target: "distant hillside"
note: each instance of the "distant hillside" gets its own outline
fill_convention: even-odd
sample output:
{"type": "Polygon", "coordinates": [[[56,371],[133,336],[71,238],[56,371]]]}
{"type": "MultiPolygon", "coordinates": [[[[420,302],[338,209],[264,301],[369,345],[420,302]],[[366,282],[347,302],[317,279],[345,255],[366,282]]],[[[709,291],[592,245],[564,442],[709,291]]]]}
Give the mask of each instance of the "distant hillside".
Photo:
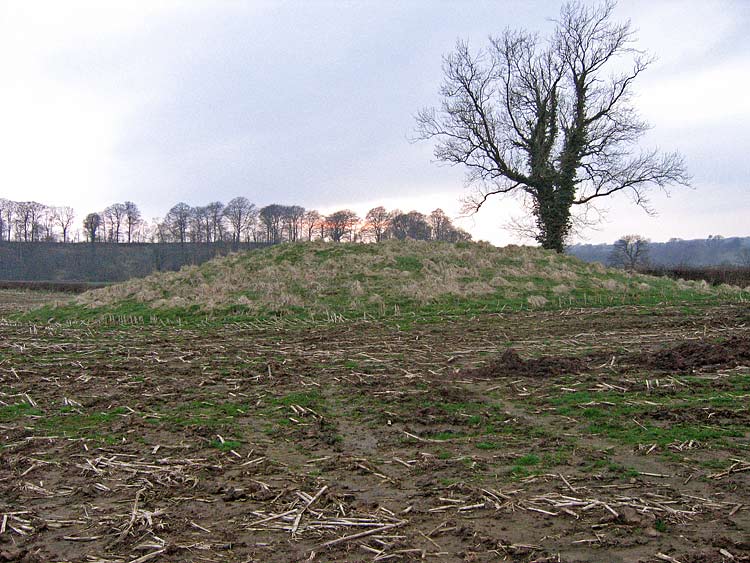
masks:
{"type": "MultiPolygon", "coordinates": [[[[664,267],[675,267],[679,266],[694,267],[717,266],[721,265],[750,266],[750,237],[735,237],[725,238],[718,236],[705,239],[696,239],[692,240],[672,239],[667,242],[651,242],[649,252],[650,262],[653,266],[664,267]]],[[[613,248],[613,244],[578,244],[568,247],[567,253],[588,262],[599,262],[606,265],[613,248]]]]}
{"type": "Polygon", "coordinates": [[[537,248],[512,246],[499,248],[486,243],[449,243],[405,240],[370,244],[342,243],[289,243],[258,250],[233,254],[175,272],[160,273],[84,293],[66,308],[46,311],[52,317],[93,317],[112,314],[149,318],[153,316],[204,317],[240,316],[251,317],[298,315],[309,319],[342,315],[347,318],[415,315],[442,318],[446,315],[483,313],[535,308],[562,308],[633,303],[662,303],[666,301],[712,299],[722,294],[733,299],[740,295],[739,288],[713,288],[702,282],[686,282],[627,273],[537,248]]]}

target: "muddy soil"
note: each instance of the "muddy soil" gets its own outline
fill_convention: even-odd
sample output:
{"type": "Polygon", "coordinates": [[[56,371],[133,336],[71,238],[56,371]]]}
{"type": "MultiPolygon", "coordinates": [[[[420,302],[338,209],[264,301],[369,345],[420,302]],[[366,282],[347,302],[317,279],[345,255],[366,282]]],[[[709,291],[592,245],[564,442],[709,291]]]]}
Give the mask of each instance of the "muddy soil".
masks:
{"type": "MultiPolygon", "coordinates": [[[[650,310],[634,307],[453,319],[403,330],[395,323],[225,325],[213,326],[30,325],[0,320],[0,561],[132,563],[138,562],[455,561],[709,563],[750,561],[750,433],[747,410],[750,382],[746,348],[749,334],[747,308],[728,306],[650,310]]],[[[14,309],[8,296],[3,311],[14,309]]]]}
{"type": "Polygon", "coordinates": [[[586,370],[591,358],[545,356],[537,358],[523,359],[515,349],[510,348],[501,354],[499,358],[479,368],[469,369],[461,372],[460,377],[492,378],[497,377],[516,377],[520,376],[533,377],[547,377],[568,374],[578,374],[586,370]]]}
{"type": "MultiPolygon", "coordinates": [[[[674,373],[691,373],[702,368],[710,367],[715,369],[732,368],[737,366],[750,364],[750,336],[734,336],[716,342],[705,338],[696,339],[662,348],[625,356],[619,359],[631,368],[638,366],[674,373]]],[[[566,374],[579,374],[591,369],[599,363],[608,359],[605,355],[567,356],[543,356],[525,359],[513,348],[508,348],[504,352],[481,367],[467,369],[459,373],[460,377],[477,378],[518,377],[541,377],[558,376],[566,374]]]]}
{"type": "Polygon", "coordinates": [[[686,342],[661,350],[645,354],[639,359],[647,365],[658,369],[670,371],[688,372],[709,366],[716,367],[731,367],[750,364],[750,337],[744,336],[734,336],[719,342],[712,342],[703,340],[686,342]]]}

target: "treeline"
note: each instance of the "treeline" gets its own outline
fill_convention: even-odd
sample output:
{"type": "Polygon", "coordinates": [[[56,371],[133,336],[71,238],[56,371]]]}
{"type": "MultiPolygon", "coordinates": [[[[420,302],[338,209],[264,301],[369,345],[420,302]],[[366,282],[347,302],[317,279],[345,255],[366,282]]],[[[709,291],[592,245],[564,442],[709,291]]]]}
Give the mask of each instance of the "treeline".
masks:
{"type": "MultiPolygon", "coordinates": [[[[719,235],[712,235],[705,239],[698,239],[686,240],[675,238],[671,239],[667,242],[648,242],[648,260],[642,267],[688,268],[720,266],[727,266],[750,267],[750,237],[723,237],[719,235]]],[[[611,264],[612,256],[616,246],[612,244],[587,244],[569,246],[565,252],[589,262],[600,262],[606,264],[611,264]]]]}
{"type": "Polygon", "coordinates": [[[712,285],[720,285],[725,284],[743,287],[750,287],[750,265],[746,266],[734,265],[725,265],[723,266],[684,266],[662,267],[648,267],[640,268],[639,272],[650,275],[659,276],[666,276],[674,279],[693,280],[697,281],[703,280],[712,285]]]}
{"type": "Polygon", "coordinates": [[[275,243],[308,240],[375,242],[388,239],[436,240],[453,242],[471,239],[470,234],[456,226],[440,208],[427,215],[416,211],[387,210],[383,207],[372,208],[363,219],[347,208],[327,215],[296,205],[272,204],[259,208],[244,197],[237,197],[226,203],[216,201],[200,206],[191,206],[183,202],[177,203],[162,218],[146,221],[136,203],[129,201],[112,204],[101,211],[88,213],[77,228],[74,208],[49,206],[35,202],[22,202],[0,199],[0,242],[78,242],[126,244],[139,243],[178,243],[182,244],[229,243],[275,243]]]}
{"type": "Polygon", "coordinates": [[[60,207],[48,206],[34,201],[18,202],[0,198],[0,241],[38,242],[60,240],[64,242],[69,242],[74,228],[75,213],[72,207],[64,206],[60,207]]]}
{"type": "Polygon", "coordinates": [[[225,206],[217,201],[204,206],[191,207],[183,203],[176,204],[157,226],[157,242],[199,243],[222,241],[253,243],[276,243],[317,240],[363,242],[379,242],[388,238],[451,241],[468,240],[472,237],[465,231],[454,226],[448,216],[439,208],[427,215],[414,211],[404,213],[399,210],[388,211],[383,207],[372,208],[363,219],[347,208],[327,215],[295,205],[270,204],[259,209],[242,196],[232,200],[225,206]]]}
{"type": "MultiPolygon", "coordinates": [[[[217,256],[240,250],[247,250],[265,246],[265,244],[222,242],[195,244],[163,243],[141,243],[121,244],[104,242],[93,244],[66,244],[51,242],[28,242],[24,243],[1,241],[0,246],[0,281],[94,282],[119,282],[135,277],[143,277],[155,271],[175,271],[186,265],[200,264],[217,256]]],[[[57,284],[53,289],[64,289],[57,284]]]]}

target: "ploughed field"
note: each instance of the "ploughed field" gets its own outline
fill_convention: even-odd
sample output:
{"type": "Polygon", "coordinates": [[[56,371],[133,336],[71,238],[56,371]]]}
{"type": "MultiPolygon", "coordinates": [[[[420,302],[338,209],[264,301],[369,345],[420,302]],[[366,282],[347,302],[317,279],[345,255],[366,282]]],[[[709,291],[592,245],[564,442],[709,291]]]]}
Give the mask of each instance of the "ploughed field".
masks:
{"type": "Polygon", "coordinates": [[[377,321],[154,324],[85,323],[35,324],[6,318],[40,294],[1,292],[0,302],[0,395],[0,561],[163,562],[339,561],[750,562],[750,313],[747,303],[658,307],[637,306],[457,316],[438,322],[377,321]]]}

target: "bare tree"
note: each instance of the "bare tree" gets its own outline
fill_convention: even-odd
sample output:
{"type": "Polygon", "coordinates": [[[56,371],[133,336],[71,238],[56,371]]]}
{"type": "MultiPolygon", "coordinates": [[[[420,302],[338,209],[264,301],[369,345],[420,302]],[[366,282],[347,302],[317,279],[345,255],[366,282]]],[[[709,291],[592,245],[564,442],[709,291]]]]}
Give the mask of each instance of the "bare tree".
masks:
{"type": "Polygon", "coordinates": [[[142,221],[141,213],[136,204],[131,201],[125,201],[124,206],[126,237],[128,244],[133,242],[133,236],[142,221]]]}
{"type": "Polygon", "coordinates": [[[32,201],[26,202],[16,202],[14,205],[14,223],[16,240],[26,242],[34,242],[40,239],[40,234],[42,230],[41,222],[42,216],[47,207],[40,203],[32,201]]]}
{"type": "Polygon", "coordinates": [[[169,230],[166,217],[163,219],[156,217],[152,219],[150,230],[150,242],[162,243],[169,242],[173,239],[169,230]]]}
{"type": "Polygon", "coordinates": [[[191,236],[195,242],[202,242],[209,243],[214,242],[212,223],[212,212],[209,205],[199,206],[193,208],[192,220],[193,224],[192,229],[196,232],[191,236]]]}
{"type": "Polygon", "coordinates": [[[207,237],[208,242],[224,241],[225,229],[225,218],[224,211],[225,207],[223,203],[219,201],[208,203],[205,207],[208,218],[210,233],[207,237]]]}
{"type": "Polygon", "coordinates": [[[436,241],[451,242],[467,241],[472,239],[470,234],[464,230],[455,226],[450,218],[439,208],[431,212],[427,219],[428,223],[431,228],[431,238],[436,241]]]}
{"type": "Polygon", "coordinates": [[[259,218],[266,231],[265,241],[275,244],[282,242],[283,238],[283,231],[282,224],[285,213],[285,206],[277,204],[272,204],[262,208],[259,213],[259,218]]]}
{"type": "Polygon", "coordinates": [[[287,241],[296,242],[300,237],[303,219],[305,215],[305,211],[304,207],[294,205],[289,206],[284,206],[283,215],[283,224],[287,234],[287,241]]]}
{"type": "Polygon", "coordinates": [[[445,235],[445,242],[454,242],[472,241],[472,235],[463,229],[458,227],[453,226],[445,235]]]}
{"type": "Polygon", "coordinates": [[[109,242],[119,243],[121,238],[121,232],[123,224],[126,218],[126,205],[121,203],[116,203],[105,208],[101,216],[105,224],[105,229],[107,230],[106,237],[109,242]]]}
{"type": "Polygon", "coordinates": [[[653,59],[634,47],[635,35],[630,22],[618,23],[611,21],[615,2],[608,0],[594,8],[575,1],[563,5],[553,36],[543,42],[529,32],[507,30],[499,37],[491,39],[489,48],[473,55],[466,43],[459,41],[454,51],[443,59],[442,107],[425,109],[417,115],[417,131],[419,139],[436,139],[435,155],[439,161],[465,165],[476,192],[465,201],[468,210],[478,211],[491,195],[526,193],[531,199],[537,240],[544,247],[561,252],[571,226],[571,208],[576,205],[584,205],[619,192],[629,193],[636,204],[649,211],[647,189],[656,186],[663,189],[672,184],[688,185],[689,178],[680,154],[638,150],[637,143],[648,127],[638,116],[631,103],[633,83],[653,59]],[[620,73],[615,68],[624,68],[622,58],[629,60],[631,69],[620,73]]]}
{"type": "Polygon", "coordinates": [[[266,228],[259,216],[259,220],[254,223],[250,231],[250,235],[253,242],[258,243],[267,242],[266,238],[267,236],[266,228]]]}
{"type": "Polygon", "coordinates": [[[11,241],[11,236],[16,204],[15,202],[4,198],[0,198],[0,241],[4,240],[11,241]]]}
{"type": "Polygon", "coordinates": [[[648,264],[650,240],[639,235],[625,235],[614,243],[613,249],[609,257],[609,264],[613,266],[625,268],[626,270],[633,271],[648,264]]]}
{"type": "Polygon", "coordinates": [[[136,225],[131,236],[131,242],[136,243],[153,242],[156,225],[151,221],[142,218],[136,225]]]}
{"type": "Polygon", "coordinates": [[[441,241],[446,240],[449,232],[453,227],[451,220],[442,209],[438,208],[431,212],[428,218],[428,221],[431,227],[433,239],[441,241]]]}
{"type": "Polygon", "coordinates": [[[327,236],[334,242],[340,242],[347,235],[351,236],[355,227],[359,221],[359,218],[355,212],[347,209],[334,212],[325,218],[327,236]]]}
{"type": "Polygon", "coordinates": [[[408,213],[402,213],[396,210],[390,222],[390,232],[393,237],[399,240],[403,240],[408,238],[416,240],[429,240],[431,237],[431,228],[425,215],[417,211],[411,211],[408,213]]]}
{"type": "MultiPolygon", "coordinates": [[[[6,231],[6,220],[7,222],[6,213],[8,208],[12,206],[13,202],[4,198],[0,198],[0,241],[3,241],[5,239],[6,231]]],[[[7,240],[10,241],[10,232],[11,231],[7,230],[7,240]]]]}
{"type": "Polygon", "coordinates": [[[231,200],[224,209],[224,213],[232,229],[232,239],[234,243],[239,243],[242,239],[242,235],[246,233],[249,227],[256,218],[258,213],[255,206],[247,198],[240,196],[231,200]]]}
{"type": "Polygon", "coordinates": [[[376,242],[381,242],[386,236],[390,224],[391,214],[383,206],[378,206],[368,211],[365,218],[365,223],[363,227],[363,233],[376,242]]]}
{"type": "Polygon", "coordinates": [[[191,243],[201,243],[206,242],[206,214],[205,207],[202,206],[192,207],[189,219],[188,234],[187,236],[191,243]]]}
{"type": "Polygon", "coordinates": [[[54,207],[54,218],[58,226],[60,227],[64,243],[68,243],[68,234],[75,218],[75,213],[73,208],[68,206],[54,207]]]}
{"type": "Polygon", "coordinates": [[[48,242],[55,242],[55,232],[56,218],[55,209],[51,207],[45,206],[40,215],[39,223],[40,227],[40,240],[48,242]]]}
{"type": "Polygon", "coordinates": [[[310,210],[305,213],[302,220],[302,224],[306,240],[310,241],[312,240],[316,230],[319,230],[321,225],[323,222],[323,218],[317,210],[310,210]]]}
{"type": "Polygon", "coordinates": [[[183,244],[187,241],[192,213],[192,207],[185,203],[181,202],[171,208],[165,217],[164,222],[166,228],[171,235],[172,239],[183,244]]]}

